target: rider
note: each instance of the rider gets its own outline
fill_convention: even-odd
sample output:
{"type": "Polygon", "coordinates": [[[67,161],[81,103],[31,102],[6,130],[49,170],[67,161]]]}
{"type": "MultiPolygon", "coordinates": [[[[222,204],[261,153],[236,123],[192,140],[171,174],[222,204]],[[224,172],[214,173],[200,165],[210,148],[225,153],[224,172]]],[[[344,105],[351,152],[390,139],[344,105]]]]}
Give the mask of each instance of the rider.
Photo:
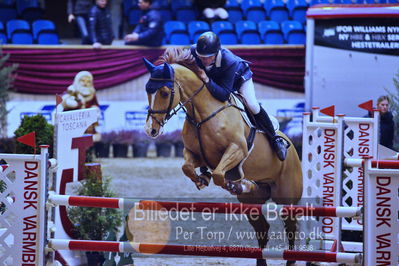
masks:
{"type": "Polygon", "coordinates": [[[209,31],[201,34],[196,44],[191,46],[191,53],[194,57],[197,64],[203,71],[201,74],[201,78],[205,83],[211,94],[217,99],[221,101],[228,100],[231,92],[238,91],[245,98],[248,107],[254,116],[259,128],[266,132],[277,155],[281,161],[285,160],[287,152],[287,147],[283,138],[276,134],[272,123],[267,113],[260,105],[256,99],[254,85],[252,79],[252,73],[249,67],[250,63],[235,55],[229,50],[225,48],[221,48],[219,37],[214,33],[209,31]]]}

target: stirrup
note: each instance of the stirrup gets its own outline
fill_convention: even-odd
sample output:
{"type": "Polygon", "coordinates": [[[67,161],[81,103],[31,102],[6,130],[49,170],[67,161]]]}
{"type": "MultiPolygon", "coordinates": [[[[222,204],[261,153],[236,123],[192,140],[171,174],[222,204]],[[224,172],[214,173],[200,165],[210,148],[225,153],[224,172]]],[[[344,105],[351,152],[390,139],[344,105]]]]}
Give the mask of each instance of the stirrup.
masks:
{"type": "Polygon", "coordinates": [[[276,153],[277,156],[280,161],[284,161],[286,159],[287,155],[288,148],[287,145],[288,142],[282,137],[278,136],[279,137],[274,137],[273,142],[273,149],[276,153]]]}
{"type": "Polygon", "coordinates": [[[282,141],[285,145],[286,149],[288,149],[291,145],[291,143],[282,136],[276,134],[274,137],[273,141],[277,141],[277,139],[282,139],[282,141]]]}

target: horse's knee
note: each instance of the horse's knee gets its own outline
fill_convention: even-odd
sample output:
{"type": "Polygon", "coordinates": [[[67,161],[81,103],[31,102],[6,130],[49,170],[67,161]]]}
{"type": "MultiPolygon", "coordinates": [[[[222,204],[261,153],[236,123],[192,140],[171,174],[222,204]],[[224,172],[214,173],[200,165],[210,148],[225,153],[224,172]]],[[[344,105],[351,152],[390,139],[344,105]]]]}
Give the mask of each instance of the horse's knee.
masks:
{"type": "Polygon", "coordinates": [[[224,178],[224,174],[223,174],[220,172],[215,171],[212,173],[212,177],[215,185],[220,186],[224,186],[225,181],[224,178]]]}
{"type": "Polygon", "coordinates": [[[182,170],[184,174],[188,177],[194,182],[196,182],[198,178],[198,176],[196,175],[194,167],[190,164],[185,164],[182,166],[182,170]]]}

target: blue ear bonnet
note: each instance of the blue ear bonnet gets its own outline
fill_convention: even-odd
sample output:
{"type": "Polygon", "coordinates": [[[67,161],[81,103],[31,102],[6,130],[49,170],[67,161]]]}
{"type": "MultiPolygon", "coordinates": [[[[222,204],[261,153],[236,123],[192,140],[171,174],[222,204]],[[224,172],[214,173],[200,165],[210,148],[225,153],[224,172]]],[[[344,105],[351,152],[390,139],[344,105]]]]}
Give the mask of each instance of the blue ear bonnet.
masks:
{"type": "Polygon", "coordinates": [[[165,86],[171,89],[173,89],[174,83],[174,71],[172,67],[169,64],[165,63],[165,64],[158,66],[154,66],[151,70],[151,76],[149,80],[146,85],[146,91],[151,94],[156,92],[159,88],[161,88],[165,86]]]}

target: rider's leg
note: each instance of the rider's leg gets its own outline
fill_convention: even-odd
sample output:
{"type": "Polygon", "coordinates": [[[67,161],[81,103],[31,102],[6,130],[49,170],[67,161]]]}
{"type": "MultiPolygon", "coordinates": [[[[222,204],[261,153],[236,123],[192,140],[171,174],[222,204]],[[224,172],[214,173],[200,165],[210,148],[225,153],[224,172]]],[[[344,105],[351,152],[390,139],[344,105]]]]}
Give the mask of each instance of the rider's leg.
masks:
{"type": "Polygon", "coordinates": [[[264,109],[260,106],[256,98],[255,93],[254,84],[251,78],[243,83],[239,90],[240,94],[242,94],[245,99],[250,110],[254,115],[256,121],[260,129],[266,132],[266,134],[271,138],[269,138],[276,153],[278,157],[281,161],[285,160],[287,152],[287,148],[285,143],[282,138],[276,134],[274,127],[268,115],[264,109]]]}

